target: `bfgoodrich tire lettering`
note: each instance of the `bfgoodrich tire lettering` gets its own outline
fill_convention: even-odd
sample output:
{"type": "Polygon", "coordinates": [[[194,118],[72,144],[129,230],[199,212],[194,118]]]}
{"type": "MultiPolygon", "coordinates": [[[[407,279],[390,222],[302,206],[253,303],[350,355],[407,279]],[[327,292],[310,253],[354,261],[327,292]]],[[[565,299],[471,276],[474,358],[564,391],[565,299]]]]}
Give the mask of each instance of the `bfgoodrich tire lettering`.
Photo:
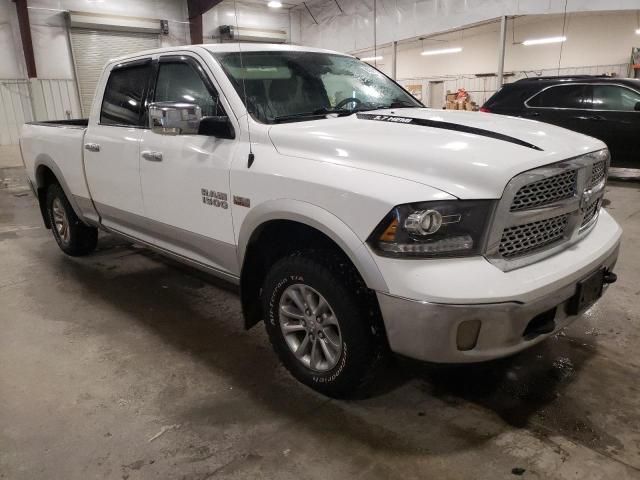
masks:
{"type": "MultiPolygon", "coordinates": [[[[351,265],[338,255],[331,252],[302,251],[284,258],[275,263],[265,279],[262,298],[267,332],[274,349],[282,362],[295,378],[321,393],[334,397],[347,397],[361,390],[372,378],[378,362],[382,357],[382,333],[376,325],[375,314],[377,310],[371,303],[370,294],[351,265]],[[313,360],[309,366],[297,357],[281,326],[281,310],[283,296],[287,290],[301,285],[308,287],[325,299],[338,322],[341,342],[340,356],[332,367],[327,369],[313,368],[313,360]]],[[[308,305],[315,307],[312,299],[308,305]]],[[[301,338],[306,333],[301,330],[301,338]]]]}

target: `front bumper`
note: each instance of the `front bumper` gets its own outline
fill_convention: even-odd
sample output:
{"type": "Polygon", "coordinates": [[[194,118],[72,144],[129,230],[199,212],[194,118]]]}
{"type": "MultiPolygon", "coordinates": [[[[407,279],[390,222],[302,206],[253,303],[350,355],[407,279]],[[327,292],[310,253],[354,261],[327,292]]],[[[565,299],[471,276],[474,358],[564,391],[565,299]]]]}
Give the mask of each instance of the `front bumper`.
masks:
{"type": "MultiPolygon", "coordinates": [[[[484,259],[477,259],[478,264],[463,264],[464,268],[460,270],[456,260],[451,260],[451,271],[461,275],[436,275],[445,266],[439,263],[436,269],[429,269],[429,263],[424,263],[422,275],[417,276],[413,270],[402,280],[397,276],[390,286],[394,291],[377,293],[390,347],[394,352],[419,360],[443,363],[465,363],[489,360],[510,355],[536,344],[569,324],[579,316],[566,314],[566,304],[574,296],[578,282],[600,268],[613,269],[617,259],[621,233],[621,229],[607,213],[602,211],[597,225],[583,240],[569,249],[545,260],[517,270],[502,272],[484,259]],[[468,286],[468,302],[461,301],[468,286]],[[423,291],[422,295],[415,295],[421,282],[423,291]],[[450,291],[451,301],[442,298],[450,291]],[[412,296],[402,295],[403,289],[412,296]],[[531,328],[540,325],[545,328],[531,328]]],[[[388,264],[380,269],[384,275],[390,273],[388,264]]]]}

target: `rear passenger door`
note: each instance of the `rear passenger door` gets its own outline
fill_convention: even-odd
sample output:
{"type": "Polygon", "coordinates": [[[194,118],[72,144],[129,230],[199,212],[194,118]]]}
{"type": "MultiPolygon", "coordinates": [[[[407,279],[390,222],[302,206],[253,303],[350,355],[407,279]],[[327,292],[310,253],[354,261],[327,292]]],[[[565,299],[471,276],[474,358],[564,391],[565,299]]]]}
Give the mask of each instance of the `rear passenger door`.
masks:
{"type": "Polygon", "coordinates": [[[90,193],[104,225],[137,237],[144,212],[140,182],[140,171],[139,151],[144,123],[143,115],[145,99],[151,77],[152,67],[151,59],[115,65],[111,70],[102,93],[100,87],[96,95],[88,128],[84,140],[84,157],[86,177],[90,193]]]}
{"type": "Polygon", "coordinates": [[[588,133],[584,130],[586,126],[584,119],[591,109],[591,95],[590,88],[584,84],[573,84],[556,85],[545,88],[525,102],[525,108],[524,117],[542,121],[583,133],[588,133]]]}
{"type": "Polygon", "coordinates": [[[606,138],[602,138],[611,150],[613,166],[636,168],[640,167],[640,156],[637,149],[640,130],[640,111],[635,110],[640,101],[640,93],[628,87],[622,85],[600,84],[593,84],[593,116],[599,120],[593,121],[594,137],[601,131],[606,138]]]}

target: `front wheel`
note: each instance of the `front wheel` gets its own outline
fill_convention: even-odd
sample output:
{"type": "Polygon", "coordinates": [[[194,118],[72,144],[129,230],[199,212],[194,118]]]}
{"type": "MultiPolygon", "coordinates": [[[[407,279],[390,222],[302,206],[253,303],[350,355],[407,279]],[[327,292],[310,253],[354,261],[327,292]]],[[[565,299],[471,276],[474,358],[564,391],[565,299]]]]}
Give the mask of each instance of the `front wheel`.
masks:
{"type": "Polygon", "coordinates": [[[62,189],[59,184],[51,184],[47,190],[46,205],[53,234],[56,241],[62,251],[71,256],[80,256],[85,255],[91,252],[96,248],[98,235],[97,229],[86,225],[79,220],[62,189]]]}
{"type": "Polygon", "coordinates": [[[285,367],[301,382],[326,395],[337,398],[350,396],[361,390],[373,379],[376,368],[383,356],[383,334],[376,319],[378,310],[369,291],[350,264],[340,257],[330,252],[298,252],[276,262],[268,274],[263,287],[263,307],[266,314],[266,329],[275,350],[285,367]]]}

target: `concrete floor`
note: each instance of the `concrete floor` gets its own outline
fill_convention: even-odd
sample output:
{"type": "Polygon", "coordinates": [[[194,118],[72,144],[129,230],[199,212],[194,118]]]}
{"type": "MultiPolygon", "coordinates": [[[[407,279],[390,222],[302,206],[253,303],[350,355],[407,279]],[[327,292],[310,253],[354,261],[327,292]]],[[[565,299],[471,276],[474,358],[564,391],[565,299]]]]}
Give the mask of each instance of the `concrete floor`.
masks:
{"type": "Polygon", "coordinates": [[[66,257],[58,249],[50,233],[42,227],[35,201],[24,185],[22,168],[0,169],[0,479],[178,479],[239,478],[319,479],[358,478],[447,479],[554,478],[563,479],[640,478],[640,333],[638,301],[640,293],[640,192],[637,184],[618,184],[608,187],[609,210],[626,229],[617,272],[620,278],[601,302],[565,332],[516,357],[486,365],[449,368],[400,362],[386,370],[372,398],[348,402],[329,400],[296,383],[276,361],[262,328],[243,332],[239,300],[233,288],[172,264],[145,250],[102,235],[97,254],[79,259],[66,257]]]}

